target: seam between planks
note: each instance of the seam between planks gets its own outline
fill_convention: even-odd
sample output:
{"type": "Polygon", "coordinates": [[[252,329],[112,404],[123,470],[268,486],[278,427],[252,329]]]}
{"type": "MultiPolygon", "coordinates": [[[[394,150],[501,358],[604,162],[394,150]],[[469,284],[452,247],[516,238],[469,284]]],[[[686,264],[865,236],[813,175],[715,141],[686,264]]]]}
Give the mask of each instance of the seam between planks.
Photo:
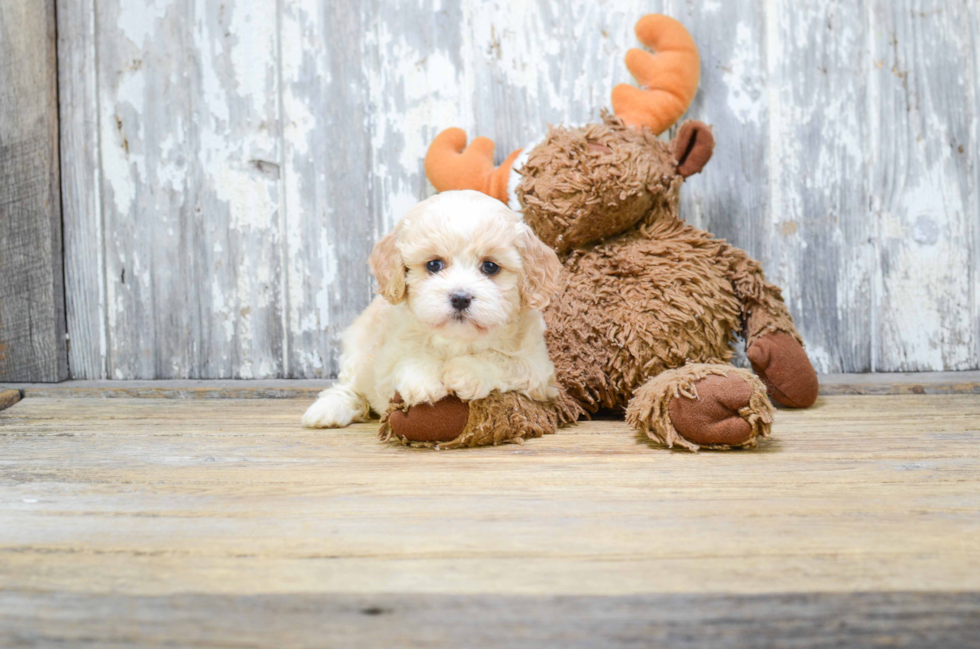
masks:
{"type": "MultiPolygon", "coordinates": [[[[268,380],[170,380],[96,381],[74,380],[56,384],[6,384],[8,388],[20,391],[24,398],[40,397],[55,398],[92,397],[226,399],[312,398],[335,381],[327,379],[272,379],[268,380]]],[[[980,395],[980,371],[892,374],[832,374],[820,375],[820,394],[824,396],[845,395],[870,395],[951,394],[980,395]]]]}

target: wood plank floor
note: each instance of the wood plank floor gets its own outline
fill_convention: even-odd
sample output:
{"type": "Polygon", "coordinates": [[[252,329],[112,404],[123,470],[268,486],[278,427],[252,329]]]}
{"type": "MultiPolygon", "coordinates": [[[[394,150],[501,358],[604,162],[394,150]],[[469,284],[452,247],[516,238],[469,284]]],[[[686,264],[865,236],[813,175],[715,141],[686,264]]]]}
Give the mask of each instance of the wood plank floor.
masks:
{"type": "Polygon", "coordinates": [[[549,646],[759,646],[764,637],[774,646],[876,646],[970,646],[980,632],[980,395],[823,396],[812,410],[777,412],[774,438],[755,451],[686,453],[655,448],[616,421],[590,422],[523,445],[454,451],[417,450],[379,444],[372,423],[338,431],[308,431],[297,425],[307,400],[25,399],[0,413],[0,646],[549,646]]]}
{"type": "MultiPolygon", "coordinates": [[[[2,394],[5,388],[16,390],[26,397],[36,398],[119,397],[200,399],[250,399],[299,398],[314,399],[319,392],[334,382],[328,379],[180,380],[71,380],[58,383],[12,383],[0,384],[0,410],[3,406],[2,394]]],[[[820,394],[826,396],[853,395],[946,394],[980,394],[980,371],[959,371],[953,372],[874,373],[864,374],[819,374],[820,394]]]]}

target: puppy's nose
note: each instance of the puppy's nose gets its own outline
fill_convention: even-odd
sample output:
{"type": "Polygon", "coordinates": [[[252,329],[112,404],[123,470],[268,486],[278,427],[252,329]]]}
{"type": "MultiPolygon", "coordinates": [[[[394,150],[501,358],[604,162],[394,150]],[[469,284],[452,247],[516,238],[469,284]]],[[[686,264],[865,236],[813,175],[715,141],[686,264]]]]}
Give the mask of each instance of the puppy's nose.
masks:
{"type": "Polygon", "coordinates": [[[450,295],[450,301],[454,309],[458,311],[464,311],[469,307],[473,299],[471,295],[462,292],[458,292],[450,295]]]}

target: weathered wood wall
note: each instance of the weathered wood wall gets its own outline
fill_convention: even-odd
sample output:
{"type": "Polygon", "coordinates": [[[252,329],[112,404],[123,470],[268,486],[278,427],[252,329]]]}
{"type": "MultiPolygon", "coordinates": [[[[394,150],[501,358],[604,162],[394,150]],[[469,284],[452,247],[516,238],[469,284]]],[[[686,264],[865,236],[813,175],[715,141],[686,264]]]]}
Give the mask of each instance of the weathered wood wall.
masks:
{"type": "Polygon", "coordinates": [[[57,67],[54,0],[0,0],[0,381],[59,381],[68,377],[62,244],[61,201],[59,193],[57,67]]]}
{"type": "Polygon", "coordinates": [[[371,286],[364,262],[374,239],[429,191],[420,163],[428,142],[442,128],[452,124],[495,139],[500,156],[541,133],[548,122],[594,120],[616,82],[630,81],[622,60],[638,16],[659,10],[685,21],[702,49],[702,89],[688,115],[714,124],[718,147],[708,170],[688,182],[684,199],[687,219],[735,242],[762,260],[770,278],[781,285],[819,371],[963,370],[980,367],[980,172],[976,163],[979,103],[980,9],[974,0],[666,1],[413,2],[294,0],[58,0],[70,356],[73,377],[118,378],[329,376],[336,370],[337,335],[370,298],[371,286]]]}

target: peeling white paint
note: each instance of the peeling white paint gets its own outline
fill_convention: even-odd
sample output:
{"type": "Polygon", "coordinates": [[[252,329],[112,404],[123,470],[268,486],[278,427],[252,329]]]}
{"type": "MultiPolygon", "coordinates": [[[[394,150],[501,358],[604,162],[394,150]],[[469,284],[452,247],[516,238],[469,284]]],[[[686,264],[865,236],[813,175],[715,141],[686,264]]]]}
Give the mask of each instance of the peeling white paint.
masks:
{"type": "Polygon", "coordinates": [[[146,40],[156,32],[158,21],[163,20],[173,4],[172,0],[156,0],[128,1],[124,0],[118,3],[118,26],[123,36],[139,47],[143,47],[146,40]]]}
{"type": "Polygon", "coordinates": [[[229,211],[231,227],[240,230],[248,229],[267,230],[275,226],[275,206],[268,181],[263,177],[251,171],[245,171],[224,166],[214,170],[213,183],[214,190],[218,199],[227,202],[229,211]]]}
{"type": "Polygon", "coordinates": [[[963,285],[963,270],[970,267],[970,250],[962,244],[957,231],[958,222],[949,215],[966,215],[958,190],[936,166],[920,175],[903,189],[901,211],[882,213],[883,244],[889,255],[889,271],[881,307],[891,316],[886,325],[890,338],[900,340],[904,350],[914,350],[916,368],[938,371],[946,369],[966,369],[976,361],[969,346],[949,339],[953,332],[970,332],[971,316],[968,301],[960,290],[963,285]],[[921,220],[927,221],[936,230],[924,241],[916,241],[915,226],[921,220]]]}
{"type": "Polygon", "coordinates": [[[276,33],[277,23],[272,14],[263,3],[235,2],[231,11],[231,19],[228,29],[234,36],[230,50],[230,56],[233,72],[234,89],[239,98],[251,103],[259,114],[263,105],[267,103],[275,104],[276,98],[268,92],[275,74],[276,62],[276,33]]]}
{"type": "Polygon", "coordinates": [[[138,177],[145,172],[145,158],[136,150],[143,134],[143,128],[138,116],[132,120],[131,115],[140,116],[144,113],[146,86],[143,70],[132,71],[123,69],[119,74],[113,96],[103,96],[104,103],[111,100],[116,109],[101,120],[102,162],[104,177],[112,190],[111,195],[119,212],[128,212],[132,209],[137,189],[134,174],[138,177]]]}
{"type": "Polygon", "coordinates": [[[466,91],[472,87],[463,70],[457,68],[447,53],[436,49],[422,50],[410,44],[408,32],[395,33],[403,28],[394,15],[391,20],[381,19],[377,34],[366,34],[366,45],[377,50],[379,65],[375,70],[366,59],[366,75],[370,102],[381,109],[365,125],[371,132],[372,149],[378,154],[373,181],[383,189],[380,195],[386,230],[419,200],[418,188],[421,184],[421,162],[430,141],[439,130],[455,124],[468,125],[465,117],[472,94],[466,91]],[[397,167],[398,173],[390,174],[389,170],[397,167]]]}
{"type": "Polygon", "coordinates": [[[745,22],[739,22],[735,29],[735,41],[732,60],[725,66],[724,80],[727,88],[729,109],[744,122],[759,124],[765,112],[765,105],[758,100],[766,91],[763,63],[759,56],[757,47],[750,29],[745,22]]]}

